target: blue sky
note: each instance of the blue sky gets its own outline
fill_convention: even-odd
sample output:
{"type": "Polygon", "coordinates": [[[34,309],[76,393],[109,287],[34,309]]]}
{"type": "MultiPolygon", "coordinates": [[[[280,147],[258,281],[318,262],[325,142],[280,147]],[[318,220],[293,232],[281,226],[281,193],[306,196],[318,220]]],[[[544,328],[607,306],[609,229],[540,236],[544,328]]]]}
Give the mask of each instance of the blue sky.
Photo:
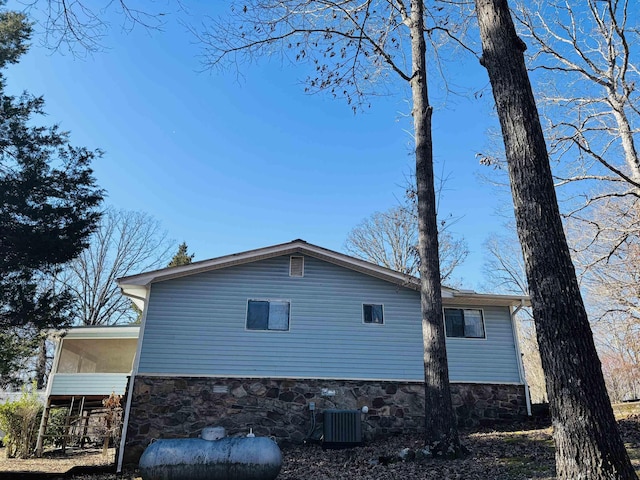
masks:
{"type": "MultiPolygon", "coordinates": [[[[93,164],[98,183],[108,191],[107,203],[117,208],[144,211],[156,217],[175,241],[186,241],[198,260],[298,239],[342,252],[347,233],[367,216],[395,205],[403,195],[405,180],[413,168],[411,128],[406,90],[395,96],[375,98],[370,109],[354,115],[347,103],[321,94],[304,94],[303,71],[273,58],[243,68],[241,79],[233,72],[203,72],[198,55],[202,52],[190,34],[169,15],[162,32],[136,28],[130,33],[120,31],[117,17],[104,40],[105,50],[83,58],[44,48],[37,30],[31,50],[20,63],[7,69],[8,86],[14,93],[23,90],[45,97],[48,120],[71,132],[72,143],[105,150],[105,156],[93,164]]],[[[451,68],[455,83],[484,91],[483,97],[443,95],[433,86],[436,173],[447,177],[439,212],[458,219],[451,231],[466,238],[471,254],[457,273],[464,288],[482,288],[483,243],[489,233],[501,231],[504,220],[494,212],[509,199],[478,179],[478,173],[491,174],[490,170],[479,165],[475,153],[488,149],[487,129],[495,126],[486,74],[474,58],[466,58],[451,68]]]]}

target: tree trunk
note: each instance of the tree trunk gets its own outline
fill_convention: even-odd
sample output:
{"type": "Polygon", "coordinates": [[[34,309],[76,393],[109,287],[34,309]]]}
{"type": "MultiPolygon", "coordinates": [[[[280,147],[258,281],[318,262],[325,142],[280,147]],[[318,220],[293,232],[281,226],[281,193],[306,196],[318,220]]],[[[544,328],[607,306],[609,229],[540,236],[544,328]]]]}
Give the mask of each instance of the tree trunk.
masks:
{"type": "Polygon", "coordinates": [[[475,0],[483,50],[482,64],[487,68],[497,107],[507,156],[519,238],[522,245],[533,310],[553,421],[557,474],[559,479],[637,479],[619,434],[607,393],[599,361],[562,226],[543,133],[525,65],[523,52],[526,47],[515,31],[506,0],[475,0]]]}
{"type": "MultiPolygon", "coordinates": [[[[614,91],[610,91],[608,98],[619,132],[624,153],[625,160],[631,173],[630,177],[636,184],[640,184],[640,160],[635,146],[634,137],[634,133],[625,110],[624,104],[619,98],[614,91]]],[[[635,191],[640,190],[636,186],[635,191]]]]}
{"type": "Polygon", "coordinates": [[[36,364],[35,378],[36,382],[36,386],[38,390],[46,389],[47,363],[47,351],[46,334],[42,333],[40,335],[38,347],[38,354],[36,364]]]}
{"type": "Polygon", "coordinates": [[[441,287],[438,245],[431,128],[432,108],[429,104],[427,86],[423,10],[423,0],[412,0],[410,21],[413,75],[411,81],[414,129],[416,149],[416,171],[421,292],[422,327],[423,332],[425,383],[425,445],[434,455],[455,456],[465,453],[465,449],[460,445],[451,399],[445,341],[445,335],[441,293],[441,287]]]}

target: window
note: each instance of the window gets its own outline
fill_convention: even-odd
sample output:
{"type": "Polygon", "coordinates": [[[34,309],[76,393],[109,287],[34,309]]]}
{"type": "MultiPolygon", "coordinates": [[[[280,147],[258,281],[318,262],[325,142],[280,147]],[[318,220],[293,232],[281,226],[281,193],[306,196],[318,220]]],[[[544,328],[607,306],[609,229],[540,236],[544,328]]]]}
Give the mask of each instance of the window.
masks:
{"type": "Polygon", "coordinates": [[[477,338],[485,338],[485,332],[482,311],[477,309],[464,309],[444,308],[445,318],[446,337],[477,338]]]}
{"type": "Polygon", "coordinates": [[[246,324],[246,328],[250,330],[268,330],[285,331],[289,330],[289,317],[290,305],[288,301],[275,300],[249,300],[248,303],[246,324]]]}
{"type": "Polygon", "coordinates": [[[384,324],[383,305],[377,304],[363,304],[363,320],[365,324],[384,324]]]}

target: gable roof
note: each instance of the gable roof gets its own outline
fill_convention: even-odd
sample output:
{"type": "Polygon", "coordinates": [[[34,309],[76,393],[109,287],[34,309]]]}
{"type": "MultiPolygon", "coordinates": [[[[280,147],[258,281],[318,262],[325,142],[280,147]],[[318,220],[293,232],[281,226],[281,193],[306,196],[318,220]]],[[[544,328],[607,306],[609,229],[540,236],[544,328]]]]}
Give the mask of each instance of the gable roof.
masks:
{"type": "MultiPolygon", "coordinates": [[[[308,243],[300,238],[290,242],[261,248],[201,261],[194,262],[188,265],[160,269],[120,278],[116,280],[123,294],[131,298],[142,309],[148,297],[150,284],[177,278],[249,263],[285,255],[298,254],[306,255],[374,277],[390,282],[397,285],[419,291],[420,287],[420,282],[418,278],[408,275],[347,255],[308,243]]],[[[484,295],[468,291],[464,291],[442,286],[442,297],[453,299],[457,297],[473,298],[477,303],[483,299],[501,300],[506,305],[516,305],[521,304],[524,297],[507,295],[484,295]]]]}

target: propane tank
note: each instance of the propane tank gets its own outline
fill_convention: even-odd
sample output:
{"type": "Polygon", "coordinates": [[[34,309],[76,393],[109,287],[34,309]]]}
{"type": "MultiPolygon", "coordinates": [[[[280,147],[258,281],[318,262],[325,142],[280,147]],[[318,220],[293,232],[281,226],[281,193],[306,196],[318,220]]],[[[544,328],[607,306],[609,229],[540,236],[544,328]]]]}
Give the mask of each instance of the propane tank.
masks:
{"type": "Polygon", "coordinates": [[[216,440],[206,440],[201,438],[159,439],[149,445],[142,455],[139,462],[140,474],[144,480],[275,480],[281,468],[282,457],[279,447],[274,441],[266,437],[247,437],[240,438],[223,438],[216,440]]]}

